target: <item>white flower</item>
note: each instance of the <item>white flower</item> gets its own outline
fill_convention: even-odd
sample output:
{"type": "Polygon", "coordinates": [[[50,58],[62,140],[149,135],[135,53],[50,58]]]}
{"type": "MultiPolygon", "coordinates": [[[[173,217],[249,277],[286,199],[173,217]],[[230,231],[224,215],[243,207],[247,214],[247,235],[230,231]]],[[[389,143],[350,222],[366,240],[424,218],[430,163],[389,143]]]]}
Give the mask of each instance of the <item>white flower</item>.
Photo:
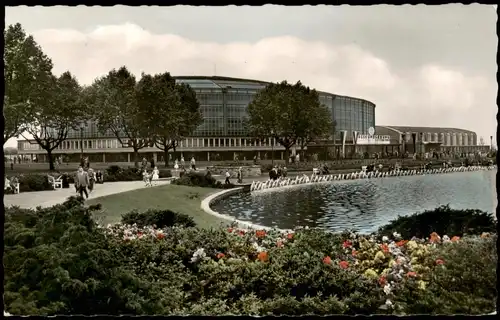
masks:
{"type": "Polygon", "coordinates": [[[383,242],[387,242],[389,240],[387,236],[383,236],[382,239],[383,242]]]}
{"type": "Polygon", "coordinates": [[[401,236],[399,233],[395,232],[394,231],[393,236],[394,238],[398,240],[399,238],[400,240],[401,236]]]}
{"type": "Polygon", "coordinates": [[[388,307],[392,307],[393,305],[392,300],[391,302],[388,298],[385,303],[386,306],[388,307]]]}
{"type": "Polygon", "coordinates": [[[261,252],[265,250],[265,249],[266,248],[262,247],[255,242],[253,243],[252,244],[253,248],[258,252],[261,252]]]}
{"type": "Polygon", "coordinates": [[[308,252],[306,251],[304,251],[303,254],[305,257],[309,258],[310,256],[308,252]]]}
{"type": "Polygon", "coordinates": [[[206,257],[205,249],[201,248],[195,251],[192,258],[191,257],[191,262],[193,263],[198,261],[206,257]]]}
{"type": "Polygon", "coordinates": [[[12,316],[13,315],[9,313],[4,310],[4,317],[12,316]]]}
{"type": "Polygon", "coordinates": [[[383,289],[383,290],[386,295],[390,294],[391,290],[391,288],[390,284],[386,284],[383,289]]]}

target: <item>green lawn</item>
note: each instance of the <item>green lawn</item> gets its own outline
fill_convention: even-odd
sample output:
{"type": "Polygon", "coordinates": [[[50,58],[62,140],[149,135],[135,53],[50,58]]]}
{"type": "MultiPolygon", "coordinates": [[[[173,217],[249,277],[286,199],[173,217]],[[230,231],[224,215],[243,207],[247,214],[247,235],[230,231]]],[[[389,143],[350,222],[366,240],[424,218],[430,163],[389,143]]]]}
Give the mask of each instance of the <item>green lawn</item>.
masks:
{"type": "Polygon", "coordinates": [[[135,209],[141,212],[150,209],[166,209],[185,214],[193,217],[198,227],[208,228],[219,226],[221,222],[228,224],[228,221],[217,218],[205,212],[201,209],[201,201],[207,196],[219,190],[208,188],[180,186],[174,185],[166,185],[157,187],[135,190],[131,191],[88,200],[86,204],[95,204],[100,203],[102,206],[103,215],[95,217],[104,224],[120,222],[121,215],[135,209]]]}

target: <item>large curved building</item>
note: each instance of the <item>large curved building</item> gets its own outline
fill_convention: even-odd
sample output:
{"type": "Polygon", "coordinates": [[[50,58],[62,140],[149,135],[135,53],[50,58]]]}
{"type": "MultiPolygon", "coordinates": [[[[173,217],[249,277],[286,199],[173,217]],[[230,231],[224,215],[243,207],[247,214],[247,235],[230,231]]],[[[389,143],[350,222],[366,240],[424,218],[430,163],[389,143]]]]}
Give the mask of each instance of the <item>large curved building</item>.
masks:
{"type": "MultiPolygon", "coordinates": [[[[271,158],[271,152],[276,151],[275,158],[282,159],[284,150],[281,146],[270,141],[256,143],[249,139],[244,127],[243,121],[247,113],[247,107],[258,91],[266,87],[269,82],[224,77],[178,76],[175,81],[188,84],[195,90],[205,122],[197,128],[192,137],[185,139],[181,144],[173,158],[179,158],[181,154],[186,158],[193,156],[199,160],[231,160],[237,157],[241,160],[248,159],[258,156],[262,159],[271,158]]],[[[88,123],[78,131],[69,131],[68,138],[54,153],[67,155],[72,161],[78,160],[82,153],[90,157],[91,162],[130,162],[132,158],[132,149],[122,148],[115,137],[111,133],[103,134],[99,133],[94,123],[88,123]]],[[[332,119],[336,121],[336,141],[340,143],[341,131],[347,131],[345,139],[347,143],[353,143],[352,131],[357,131],[361,134],[366,134],[369,128],[375,126],[375,104],[366,100],[323,92],[319,92],[320,102],[327,106],[331,113],[332,119]]],[[[20,153],[25,154],[37,155],[43,161],[45,157],[45,151],[40,149],[37,145],[21,139],[18,144],[20,153]]],[[[161,161],[161,155],[155,147],[142,149],[140,152],[148,158],[154,157],[161,161]]]]}

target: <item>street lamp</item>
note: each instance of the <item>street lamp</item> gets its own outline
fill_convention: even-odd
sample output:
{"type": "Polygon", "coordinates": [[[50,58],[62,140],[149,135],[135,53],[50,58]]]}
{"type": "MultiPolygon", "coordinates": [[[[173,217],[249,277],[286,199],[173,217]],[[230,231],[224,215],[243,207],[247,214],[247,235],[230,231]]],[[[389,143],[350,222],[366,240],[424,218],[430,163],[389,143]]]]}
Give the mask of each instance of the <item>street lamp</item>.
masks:
{"type": "Polygon", "coordinates": [[[81,158],[81,162],[83,162],[84,155],[83,142],[83,132],[85,127],[87,127],[87,124],[84,122],[83,121],[80,125],[80,140],[81,158]]]}

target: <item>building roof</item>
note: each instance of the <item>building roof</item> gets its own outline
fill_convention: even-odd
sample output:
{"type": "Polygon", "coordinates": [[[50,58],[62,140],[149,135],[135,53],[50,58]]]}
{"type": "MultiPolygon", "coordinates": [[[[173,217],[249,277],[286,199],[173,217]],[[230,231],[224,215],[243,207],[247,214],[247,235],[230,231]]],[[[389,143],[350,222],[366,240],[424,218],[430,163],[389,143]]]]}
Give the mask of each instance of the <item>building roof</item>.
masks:
{"type": "MultiPolygon", "coordinates": [[[[257,80],[237,78],[218,76],[173,76],[173,78],[180,82],[189,84],[193,89],[200,88],[213,88],[217,89],[220,88],[249,89],[261,90],[271,83],[271,82],[257,80]]],[[[365,101],[374,105],[376,105],[372,102],[361,98],[339,95],[321,91],[316,91],[319,93],[325,95],[330,95],[365,101]]]]}
{"type": "Polygon", "coordinates": [[[423,127],[401,126],[395,126],[379,125],[376,127],[384,127],[392,129],[398,131],[405,133],[403,132],[415,132],[436,133],[460,133],[475,134],[475,132],[468,130],[456,128],[452,128],[432,127],[423,127]]]}

